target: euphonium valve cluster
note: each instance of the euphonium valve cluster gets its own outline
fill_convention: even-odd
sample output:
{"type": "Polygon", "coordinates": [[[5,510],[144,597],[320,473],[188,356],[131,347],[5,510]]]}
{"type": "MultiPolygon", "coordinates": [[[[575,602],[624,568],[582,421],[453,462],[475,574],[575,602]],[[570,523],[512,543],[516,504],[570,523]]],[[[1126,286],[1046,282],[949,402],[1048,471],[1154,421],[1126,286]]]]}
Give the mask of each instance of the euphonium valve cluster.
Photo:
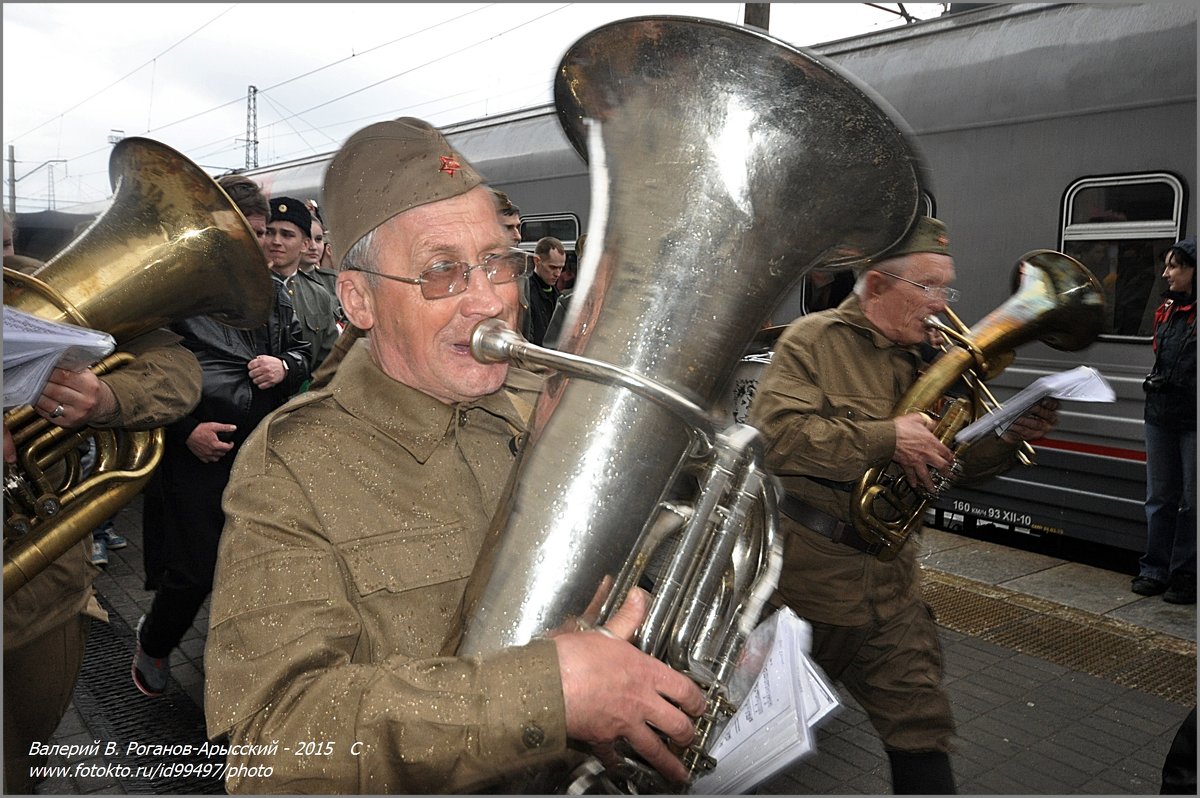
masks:
{"type": "MultiPolygon", "coordinates": [[[[934,434],[958,456],[966,447],[954,443],[958,431],[998,405],[985,384],[1011,363],[1014,348],[1036,339],[1065,352],[1086,348],[1101,332],[1104,316],[1104,292],[1099,282],[1084,265],[1064,254],[1050,250],[1034,250],[1019,260],[1020,285],[1013,295],[970,330],[947,308],[948,325],[933,317],[925,323],[942,334],[950,344],[894,406],[893,417],[920,411],[938,419],[934,434]],[[947,391],[961,380],[968,395],[947,401],[947,391]]],[[[865,541],[882,545],[877,557],[883,561],[894,559],[921,522],[925,508],[953,483],[957,474],[935,480],[937,491],[932,494],[908,484],[900,467],[893,463],[868,470],[860,479],[851,497],[851,511],[856,531],[865,541]]],[[[1033,465],[1032,449],[1026,443],[1020,456],[1025,465],[1033,465]]]]}
{"type": "MultiPolygon", "coordinates": [[[[30,275],[5,267],[5,305],[53,321],[69,323],[107,332],[119,343],[189,316],[211,315],[235,327],[249,328],[265,323],[274,297],[270,275],[253,231],[236,206],[211,177],[177,151],[150,139],[129,137],[115,145],[108,165],[114,194],[111,207],[64,250],[30,275]]],[[[162,430],[95,429],[67,430],[47,422],[26,406],[6,411],[3,421],[13,437],[19,459],[15,468],[5,467],[4,591],[7,598],[136,496],[163,455],[162,430]],[[89,471],[82,466],[82,450],[95,447],[95,466],[89,471]]],[[[118,352],[92,368],[99,375],[125,364],[132,356],[118,352]]]]}
{"type": "MultiPolygon", "coordinates": [[[[775,529],[775,486],[761,467],[761,438],[754,428],[718,422],[720,405],[744,350],[782,296],[813,266],[846,264],[881,252],[901,238],[920,208],[919,160],[901,124],[869,91],[823,60],[751,29],[709,20],[649,16],[616,22],[589,33],[569,48],[558,68],[554,98],[565,133],[589,163],[593,196],[588,247],[557,352],[541,349],[496,324],[481,325],[471,342],[475,357],[555,370],[534,411],[529,436],[467,589],[463,628],[446,652],[472,657],[526,642],[575,619],[604,622],[636,583],[651,586],[651,604],[634,644],[691,676],[712,698],[710,715],[698,722],[698,741],[684,757],[696,774],[713,765],[708,750],[732,703],[725,682],[777,581],[781,548],[775,529]],[[596,618],[585,615],[599,589],[605,598],[596,618]]],[[[594,762],[569,789],[667,790],[634,756],[619,768],[606,770],[594,762]]]]}

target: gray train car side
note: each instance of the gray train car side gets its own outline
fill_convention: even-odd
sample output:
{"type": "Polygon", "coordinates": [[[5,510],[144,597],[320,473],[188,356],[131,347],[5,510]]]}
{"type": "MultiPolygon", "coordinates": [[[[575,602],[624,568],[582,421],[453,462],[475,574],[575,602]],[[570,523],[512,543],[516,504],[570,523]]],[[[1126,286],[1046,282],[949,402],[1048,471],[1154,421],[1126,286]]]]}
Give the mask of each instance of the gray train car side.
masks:
{"type": "MultiPolygon", "coordinates": [[[[1060,352],[1035,341],[1018,349],[1016,362],[990,384],[1001,400],[1042,375],[1084,364],[1098,369],[1117,393],[1113,404],[1066,403],[1056,433],[1036,445],[1038,466],[1015,470],[976,489],[955,488],[932,511],[934,524],[947,527],[991,527],[1017,535],[1056,534],[1137,551],[1144,549],[1144,447],[1141,380],[1151,367],[1150,321],[1162,289],[1161,254],[1176,239],[1195,230],[1195,209],[1189,202],[1196,175],[1196,9],[1189,3],[1159,2],[1140,5],[1078,4],[993,5],[811,48],[872,88],[908,122],[926,159],[929,209],[949,225],[963,299],[955,311],[973,325],[1012,294],[1014,266],[1023,253],[1041,248],[1065,251],[1086,263],[1104,284],[1109,307],[1105,334],[1084,352],[1060,352]]],[[[585,165],[564,138],[551,106],[446,127],[456,147],[522,208],[528,241],[553,233],[570,245],[586,228],[591,200],[585,165]]],[[[320,197],[321,158],[250,171],[270,192],[320,197]]],[[[781,302],[774,319],[784,323],[807,309],[804,287],[781,302]]]]}
{"type": "Polygon", "coordinates": [[[1038,466],[1018,469],[975,489],[956,488],[938,505],[939,525],[993,526],[1017,534],[1059,534],[1138,551],[1145,549],[1145,484],[1142,381],[1153,362],[1150,338],[1153,311],[1165,286],[1160,276],[1163,250],[1195,227],[1195,209],[1188,202],[1196,174],[1196,8],[1190,4],[1152,3],[1143,5],[1076,4],[999,6],[953,15],[876,35],[845,40],[816,49],[873,87],[904,116],[919,141],[931,174],[928,188],[936,213],[949,226],[963,298],[955,310],[968,325],[980,320],[1012,292],[1013,266],[1023,253],[1040,248],[1064,250],[1089,266],[1105,287],[1109,316],[1103,336],[1088,349],[1071,354],[1035,342],[1018,349],[1016,362],[990,384],[1001,400],[1043,374],[1087,364],[1099,370],[1117,393],[1115,404],[1064,403],[1058,430],[1036,446],[1038,466]]]}

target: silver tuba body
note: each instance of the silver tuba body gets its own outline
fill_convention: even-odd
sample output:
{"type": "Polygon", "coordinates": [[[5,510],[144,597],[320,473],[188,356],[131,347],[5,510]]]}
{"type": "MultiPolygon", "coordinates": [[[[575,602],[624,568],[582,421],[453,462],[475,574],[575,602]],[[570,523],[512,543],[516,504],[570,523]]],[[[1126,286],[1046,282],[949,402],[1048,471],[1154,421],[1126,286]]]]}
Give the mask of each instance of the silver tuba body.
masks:
{"type": "Polygon", "coordinates": [[[718,698],[721,680],[778,579],[780,542],[774,536],[774,486],[760,466],[761,442],[754,428],[723,423],[717,411],[744,350],[782,297],[814,266],[844,264],[877,254],[901,238],[919,210],[921,165],[901,122],[872,93],[825,61],[751,29],[710,20],[646,16],[608,24],[586,35],[566,51],[556,77],[555,98],[560,124],[589,164],[593,193],[588,248],[557,353],[532,346],[510,331],[482,324],[471,344],[477,358],[555,369],[535,408],[527,441],[466,592],[462,630],[447,648],[465,657],[513,646],[588,614],[598,590],[608,590],[598,621],[614,611],[649,561],[656,558],[651,607],[635,644],[689,674],[718,698]],[[741,561],[757,566],[757,573],[742,574],[741,561]]]}

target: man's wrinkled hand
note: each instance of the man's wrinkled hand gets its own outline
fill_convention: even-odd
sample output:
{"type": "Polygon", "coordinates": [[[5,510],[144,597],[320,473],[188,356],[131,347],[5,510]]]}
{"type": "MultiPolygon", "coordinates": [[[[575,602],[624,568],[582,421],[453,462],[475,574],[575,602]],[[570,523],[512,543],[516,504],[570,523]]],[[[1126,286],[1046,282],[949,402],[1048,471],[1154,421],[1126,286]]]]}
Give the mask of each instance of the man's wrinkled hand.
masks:
{"type": "Polygon", "coordinates": [[[922,488],[928,492],[937,492],[931,471],[935,471],[948,478],[955,460],[953,452],[934,435],[933,431],[936,427],[936,421],[922,413],[910,413],[893,419],[896,433],[896,441],[893,460],[900,465],[909,484],[916,488],[922,488]]]}
{"type": "Polygon", "coordinates": [[[558,653],[569,737],[590,744],[598,757],[608,765],[616,761],[615,742],[623,739],[647,762],[671,781],[686,782],[687,770],[658,733],[665,734],[676,746],[685,747],[694,739],[694,719],[704,712],[705,696],[693,681],[629,643],[648,610],[649,596],[636,588],[603,630],[559,634],[553,637],[558,653]]]}
{"type": "Polygon", "coordinates": [[[255,386],[261,390],[265,390],[280,384],[285,378],[287,371],[281,358],[269,355],[259,355],[248,362],[248,374],[255,386]]]}
{"type": "Polygon", "coordinates": [[[1061,403],[1056,399],[1048,397],[1041,400],[1013,422],[1002,436],[1005,441],[1012,444],[1018,444],[1022,441],[1032,441],[1043,437],[1053,429],[1058,421],[1058,409],[1061,403]]]}
{"type": "Polygon", "coordinates": [[[119,410],[118,402],[110,387],[88,369],[75,372],[55,367],[51,372],[42,393],[33,406],[39,415],[60,427],[72,429],[88,425],[99,425],[108,423],[114,420],[119,410]]]}
{"type": "Polygon", "coordinates": [[[217,422],[203,422],[196,426],[186,440],[187,447],[200,461],[207,463],[215,463],[227,454],[233,449],[234,444],[220,440],[218,433],[230,433],[236,431],[236,425],[217,422]]]}

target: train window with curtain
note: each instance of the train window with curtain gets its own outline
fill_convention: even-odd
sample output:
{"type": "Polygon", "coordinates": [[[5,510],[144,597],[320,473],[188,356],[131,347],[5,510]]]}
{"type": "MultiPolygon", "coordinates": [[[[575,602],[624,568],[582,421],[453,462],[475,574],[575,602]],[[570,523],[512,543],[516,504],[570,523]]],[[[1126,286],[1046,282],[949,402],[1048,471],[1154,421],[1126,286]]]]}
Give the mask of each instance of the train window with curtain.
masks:
{"type": "Polygon", "coordinates": [[[1105,337],[1119,339],[1123,337],[1139,341],[1151,335],[1154,311],[1166,286],[1162,276],[1164,252],[1181,236],[1185,194],[1182,181],[1171,173],[1145,173],[1086,178],[1076,181],[1063,193],[1061,250],[1086,265],[1103,285],[1106,301],[1105,337]]]}

